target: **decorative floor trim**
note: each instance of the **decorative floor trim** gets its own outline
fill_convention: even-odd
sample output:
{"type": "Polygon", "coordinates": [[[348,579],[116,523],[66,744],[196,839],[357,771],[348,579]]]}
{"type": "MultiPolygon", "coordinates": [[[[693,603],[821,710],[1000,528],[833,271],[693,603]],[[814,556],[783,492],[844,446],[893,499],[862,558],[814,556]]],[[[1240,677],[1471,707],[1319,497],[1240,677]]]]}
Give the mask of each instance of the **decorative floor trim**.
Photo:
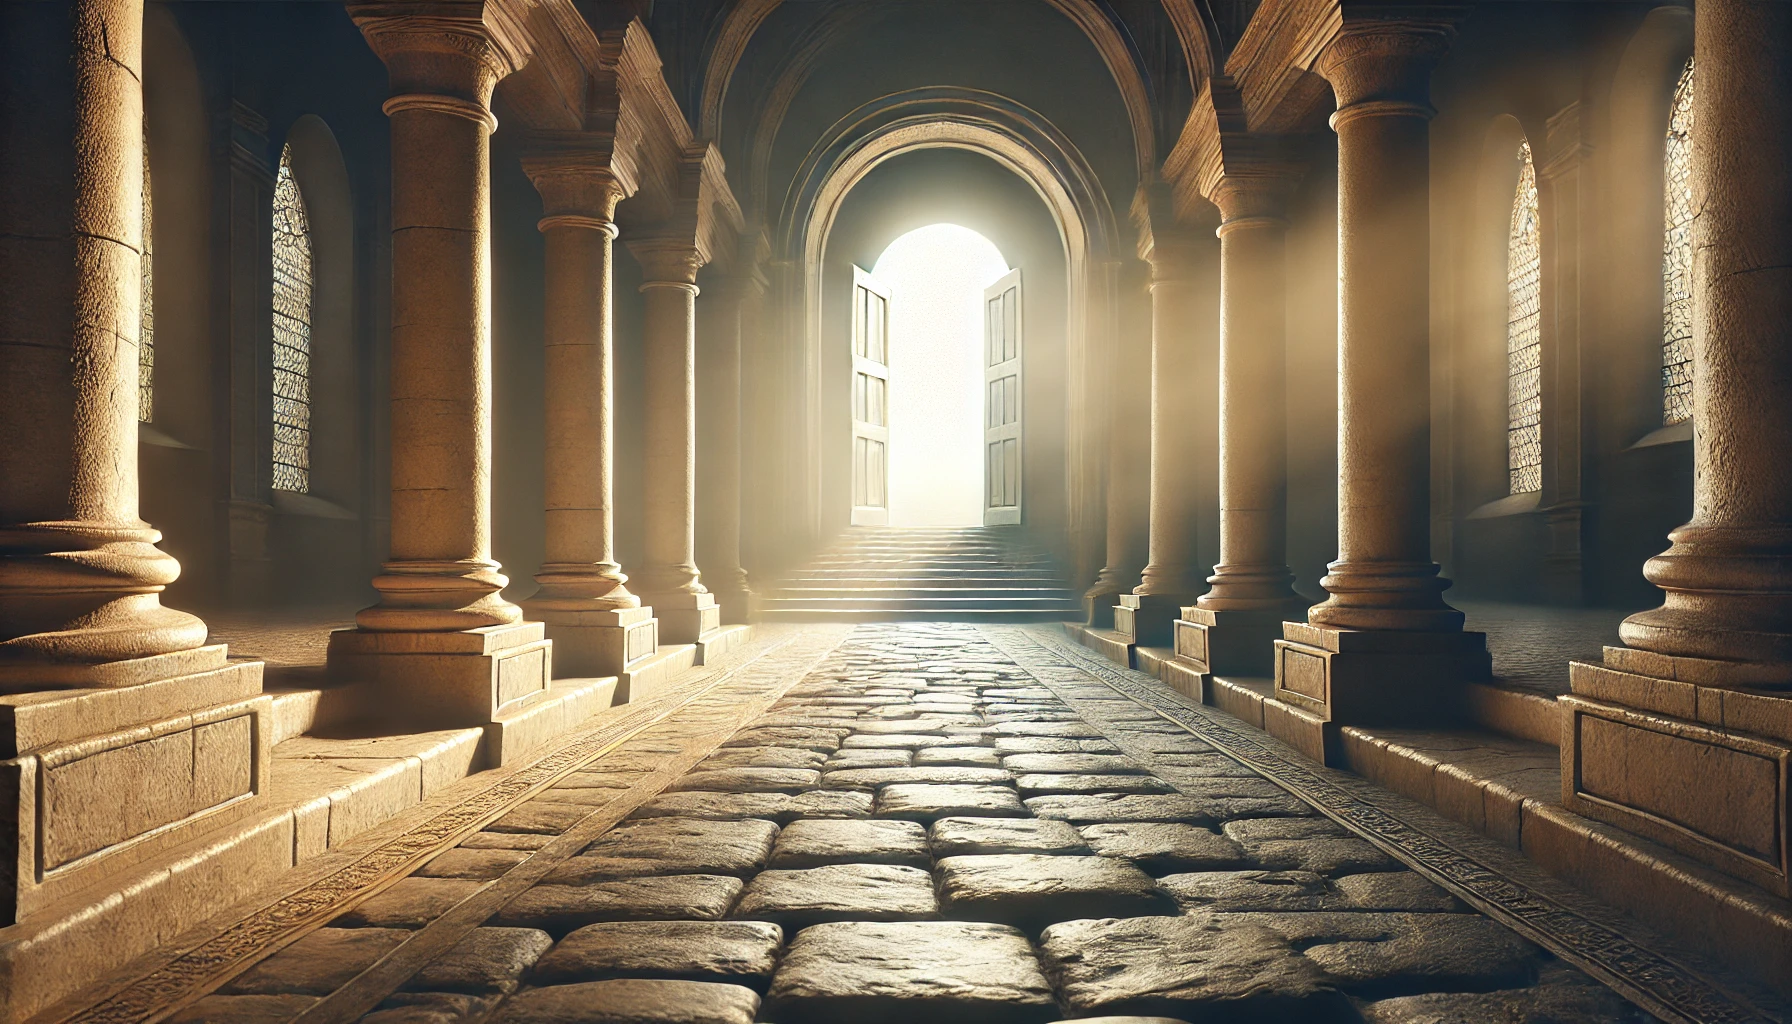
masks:
{"type": "MultiPolygon", "coordinates": [[[[728,713],[713,711],[703,716],[713,748],[745,721],[763,711],[844,640],[849,631],[835,626],[783,631],[768,642],[750,644],[692,680],[675,695],[616,709],[618,713],[592,730],[356,856],[132,978],[114,981],[110,995],[70,1013],[66,1005],[33,1019],[34,1024],[151,1024],[198,1000],[238,974],[409,875],[429,859],[491,823],[522,802],[674,716],[726,691],[728,713]]],[[[308,1009],[299,1019],[307,1024],[357,1020],[431,958],[453,944],[503,904],[661,790],[709,752],[699,744],[681,754],[667,753],[665,762],[614,801],[597,808],[567,832],[412,937],[344,989],[308,1009]]]]}
{"type": "MultiPolygon", "coordinates": [[[[1092,701],[1060,688],[1091,676],[1120,695],[1160,715],[1253,770],[1451,892],[1480,911],[1583,970],[1658,1017],[1686,1024],[1767,1024],[1784,1018],[1769,1015],[1679,958],[1658,951],[1668,944],[1614,911],[1530,866],[1518,855],[1427,811],[1400,816],[1382,804],[1400,799],[1355,776],[1315,765],[1264,734],[1135,672],[1124,670],[1049,628],[982,627],[995,646],[1094,723],[1105,717],[1092,701]]],[[[1134,755],[1149,762],[1151,754],[1134,755]]]]}

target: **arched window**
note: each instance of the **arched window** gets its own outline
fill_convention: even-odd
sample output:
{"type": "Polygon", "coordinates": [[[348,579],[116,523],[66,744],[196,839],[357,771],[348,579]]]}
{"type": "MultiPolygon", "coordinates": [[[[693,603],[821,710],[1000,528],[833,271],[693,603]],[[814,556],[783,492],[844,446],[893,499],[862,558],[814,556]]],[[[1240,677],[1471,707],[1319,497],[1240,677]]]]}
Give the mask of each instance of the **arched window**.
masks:
{"type": "Polygon", "coordinates": [[[1694,62],[1688,58],[1673,94],[1665,146],[1664,181],[1665,230],[1663,244],[1663,423],[1671,426],[1691,419],[1693,400],[1692,306],[1693,204],[1691,176],[1694,62]]]}
{"type": "Polygon", "coordinates": [[[152,193],[148,141],[147,114],[145,120],[141,193],[141,263],[139,357],[139,422],[147,423],[153,420],[154,388],[153,223],[152,193]]]}
{"type": "Polygon", "coordinates": [[[300,493],[309,491],[310,447],[310,351],[312,308],[312,245],[304,201],[292,170],[290,144],[283,151],[278,170],[273,203],[272,263],[273,275],[273,488],[300,493]]]}
{"type": "Polygon", "coordinates": [[[1529,141],[1521,140],[1517,152],[1519,175],[1512,206],[1508,244],[1508,442],[1510,494],[1540,491],[1542,466],[1540,372],[1541,341],[1540,292],[1540,238],[1538,189],[1529,141]]]}

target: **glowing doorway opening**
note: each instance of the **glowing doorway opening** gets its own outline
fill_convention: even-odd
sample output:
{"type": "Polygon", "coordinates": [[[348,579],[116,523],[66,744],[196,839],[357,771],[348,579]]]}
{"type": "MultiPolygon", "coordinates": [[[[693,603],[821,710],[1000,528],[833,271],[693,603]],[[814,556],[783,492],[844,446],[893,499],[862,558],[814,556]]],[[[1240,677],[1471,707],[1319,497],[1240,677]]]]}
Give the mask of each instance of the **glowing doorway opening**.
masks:
{"type": "Polygon", "coordinates": [[[891,526],[970,526],[984,523],[984,377],[982,364],[984,289],[1011,269],[996,246],[981,234],[961,226],[941,223],[916,229],[895,239],[878,258],[872,274],[890,288],[888,509],[891,526]]]}

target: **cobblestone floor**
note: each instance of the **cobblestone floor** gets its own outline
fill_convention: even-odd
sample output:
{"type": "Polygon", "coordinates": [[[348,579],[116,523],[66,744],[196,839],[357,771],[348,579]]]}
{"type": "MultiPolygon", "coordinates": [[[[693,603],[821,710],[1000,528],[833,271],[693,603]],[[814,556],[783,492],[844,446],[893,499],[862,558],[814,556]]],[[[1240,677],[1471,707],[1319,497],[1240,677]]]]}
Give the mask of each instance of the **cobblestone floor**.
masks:
{"type": "Polygon", "coordinates": [[[525,802],[389,888],[237,976],[170,1019],[179,1022],[363,1021],[367,1024],[585,1024],[782,1022],[1012,1024],[1131,1015],[1185,1021],[1366,1021],[1372,1024],[1570,1024],[1650,1019],[1589,978],[1485,917],[1237,761],[1089,677],[1045,685],[971,625],[861,625],[810,673],[734,732],[717,731],[725,709],[695,704],[525,802]]]}

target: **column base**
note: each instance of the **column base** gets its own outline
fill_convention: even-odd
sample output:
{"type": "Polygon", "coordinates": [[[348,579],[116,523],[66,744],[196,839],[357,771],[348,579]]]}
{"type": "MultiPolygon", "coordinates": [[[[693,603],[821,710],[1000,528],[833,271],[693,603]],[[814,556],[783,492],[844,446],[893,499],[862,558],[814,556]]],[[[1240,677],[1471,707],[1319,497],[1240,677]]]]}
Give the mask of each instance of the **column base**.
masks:
{"type": "Polygon", "coordinates": [[[724,625],[737,624],[744,624],[750,621],[754,600],[753,592],[748,588],[744,586],[737,589],[711,590],[710,592],[721,612],[720,623],[724,625]]]}
{"type": "Polygon", "coordinates": [[[1190,606],[1182,608],[1182,616],[1173,623],[1176,659],[1200,673],[1268,678],[1274,671],[1276,659],[1275,642],[1283,638],[1283,624],[1303,606],[1292,604],[1286,607],[1258,610],[1211,610],[1190,606]]]}
{"type": "Polygon", "coordinates": [[[574,612],[556,611],[537,613],[545,628],[545,637],[553,644],[552,671],[555,678],[589,678],[617,676],[651,656],[658,649],[658,622],[651,607],[641,607],[574,612]]]}
{"type": "Polygon", "coordinates": [[[1457,721],[1463,717],[1464,695],[1462,684],[1491,679],[1491,659],[1482,633],[1373,630],[1344,630],[1291,621],[1283,623],[1283,639],[1274,641],[1274,699],[1335,725],[1433,726],[1457,721]]]}
{"type": "Polygon", "coordinates": [[[1086,626],[1098,629],[1114,629],[1114,610],[1125,591],[1117,588],[1102,588],[1098,582],[1097,589],[1092,589],[1083,595],[1082,601],[1086,626]]]}
{"type": "Polygon", "coordinates": [[[1128,643],[1135,645],[1169,647],[1173,641],[1172,624],[1179,616],[1183,608],[1195,595],[1153,595],[1121,594],[1113,611],[1115,632],[1126,638],[1128,643]]]}
{"type": "MultiPolygon", "coordinates": [[[[248,813],[269,784],[273,699],[261,694],[263,664],[250,661],[227,661],[224,644],[181,653],[183,662],[200,669],[124,687],[13,694],[0,698],[0,845],[11,853],[0,867],[0,927],[15,924],[62,898],[248,813]]],[[[120,671],[138,674],[127,661],[120,671]]]]}
{"type": "Polygon", "coordinates": [[[379,699],[368,702],[385,709],[407,727],[479,727],[495,721],[498,713],[542,698],[550,687],[552,675],[552,641],[546,640],[543,622],[527,622],[448,632],[408,632],[343,629],[332,632],[328,652],[328,671],[333,678],[363,683],[378,691],[379,699]]]}
{"type": "Polygon", "coordinates": [[[1558,698],[1562,713],[1562,804],[1569,810],[1660,842],[1710,866],[1782,896],[1792,896],[1792,795],[1787,792],[1792,764],[1792,696],[1776,691],[1729,689],[1686,680],[1701,673],[1686,660],[1627,648],[1607,648],[1605,664],[1572,662],[1569,669],[1572,694],[1558,698]]]}
{"type": "Polygon", "coordinates": [[[715,596],[707,592],[695,594],[679,591],[666,594],[642,595],[642,602],[653,607],[659,621],[659,643],[664,644],[694,644],[704,640],[722,624],[722,610],[715,596]]]}

